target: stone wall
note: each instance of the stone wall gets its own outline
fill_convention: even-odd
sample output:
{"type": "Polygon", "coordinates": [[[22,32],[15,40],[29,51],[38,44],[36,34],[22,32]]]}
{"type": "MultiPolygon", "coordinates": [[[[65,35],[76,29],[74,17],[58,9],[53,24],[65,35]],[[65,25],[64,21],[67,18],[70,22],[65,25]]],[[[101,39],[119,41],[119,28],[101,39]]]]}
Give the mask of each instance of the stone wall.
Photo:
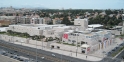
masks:
{"type": "MultiPolygon", "coordinates": [[[[11,36],[0,34],[0,39],[8,42],[13,42],[11,43],[15,42],[19,42],[22,43],[20,42],[28,44],[36,45],[36,40],[33,40],[29,38],[25,38],[19,37],[11,36]]],[[[45,42],[37,41],[37,45],[40,46],[41,45],[42,47],[42,44],[45,48],[47,46],[47,42],[45,42]]]]}

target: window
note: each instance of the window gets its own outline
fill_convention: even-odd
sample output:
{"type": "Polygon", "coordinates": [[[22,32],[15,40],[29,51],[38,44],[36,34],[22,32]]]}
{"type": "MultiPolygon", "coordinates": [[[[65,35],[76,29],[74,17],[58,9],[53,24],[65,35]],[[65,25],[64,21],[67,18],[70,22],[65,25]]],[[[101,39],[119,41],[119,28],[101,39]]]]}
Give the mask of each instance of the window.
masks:
{"type": "Polygon", "coordinates": [[[88,36],[85,37],[88,38],[88,36]]]}
{"type": "Polygon", "coordinates": [[[61,47],[57,46],[58,49],[61,49],[59,48],[61,47]]]}
{"type": "Polygon", "coordinates": [[[81,41],[81,44],[85,44],[85,42],[83,41],[81,41]]]}
{"type": "Polygon", "coordinates": [[[82,49],[86,49],[86,47],[82,47],[82,49]]]}
{"type": "Polygon", "coordinates": [[[90,38],[93,38],[93,36],[90,36],[90,38]]]}
{"type": "Polygon", "coordinates": [[[91,38],[89,35],[88,38],[91,38]]]}

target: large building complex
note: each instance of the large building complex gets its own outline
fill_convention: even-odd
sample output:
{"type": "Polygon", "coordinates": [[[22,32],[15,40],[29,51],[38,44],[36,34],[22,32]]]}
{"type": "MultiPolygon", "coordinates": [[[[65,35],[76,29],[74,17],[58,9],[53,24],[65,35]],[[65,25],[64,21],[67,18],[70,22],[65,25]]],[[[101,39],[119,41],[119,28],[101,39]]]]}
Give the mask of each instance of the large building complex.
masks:
{"type": "MultiPolygon", "coordinates": [[[[55,37],[59,38],[62,43],[73,44],[71,45],[76,45],[76,47],[80,47],[79,46],[81,47],[81,51],[79,52],[84,53],[86,54],[100,49],[104,49],[106,48],[113,43],[113,40],[111,32],[112,31],[100,29],[95,29],[94,27],[100,27],[103,25],[99,25],[97,24],[96,26],[94,25],[89,25],[89,27],[93,26],[91,27],[93,28],[88,28],[88,20],[86,19],[75,19],[74,24],[74,26],[68,26],[61,24],[52,25],[42,24],[30,24],[14,25],[9,25],[9,29],[8,27],[7,30],[11,30],[16,32],[27,33],[31,36],[39,35],[37,36],[44,35],[46,37],[50,37],[57,38],[55,37]]],[[[36,20],[35,20],[36,22],[38,21],[36,20]]]]}

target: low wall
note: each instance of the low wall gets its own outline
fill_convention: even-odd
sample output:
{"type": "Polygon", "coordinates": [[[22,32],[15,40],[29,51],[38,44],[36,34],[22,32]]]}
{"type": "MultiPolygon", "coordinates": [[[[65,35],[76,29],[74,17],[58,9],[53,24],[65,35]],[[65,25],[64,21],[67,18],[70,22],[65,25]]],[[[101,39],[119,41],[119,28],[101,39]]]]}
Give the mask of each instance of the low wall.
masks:
{"type": "MultiPolygon", "coordinates": [[[[8,42],[18,42],[22,43],[20,42],[28,44],[36,45],[36,40],[33,40],[29,38],[25,38],[19,37],[11,36],[0,34],[0,39],[3,40],[7,41],[8,42]]],[[[47,43],[48,42],[45,42],[37,41],[37,45],[40,46],[41,45],[42,47],[42,44],[45,48],[47,46],[48,48],[47,43]]]]}
{"type": "Polygon", "coordinates": [[[57,47],[61,47],[59,49],[69,51],[76,52],[76,50],[77,48],[77,52],[80,53],[81,53],[81,48],[79,46],[78,48],[75,46],[64,45],[64,44],[53,43],[49,45],[52,46],[50,47],[54,46],[54,48],[58,49],[57,47]]]}

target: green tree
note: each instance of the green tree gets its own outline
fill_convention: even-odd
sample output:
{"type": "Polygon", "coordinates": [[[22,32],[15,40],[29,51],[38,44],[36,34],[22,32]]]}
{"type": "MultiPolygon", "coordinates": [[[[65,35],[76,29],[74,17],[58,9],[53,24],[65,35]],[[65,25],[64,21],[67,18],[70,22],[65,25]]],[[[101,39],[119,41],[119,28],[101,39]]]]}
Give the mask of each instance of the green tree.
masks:
{"type": "Polygon", "coordinates": [[[61,23],[61,24],[72,25],[70,21],[70,19],[69,21],[67,17],[64,17],[61,23]]]}

